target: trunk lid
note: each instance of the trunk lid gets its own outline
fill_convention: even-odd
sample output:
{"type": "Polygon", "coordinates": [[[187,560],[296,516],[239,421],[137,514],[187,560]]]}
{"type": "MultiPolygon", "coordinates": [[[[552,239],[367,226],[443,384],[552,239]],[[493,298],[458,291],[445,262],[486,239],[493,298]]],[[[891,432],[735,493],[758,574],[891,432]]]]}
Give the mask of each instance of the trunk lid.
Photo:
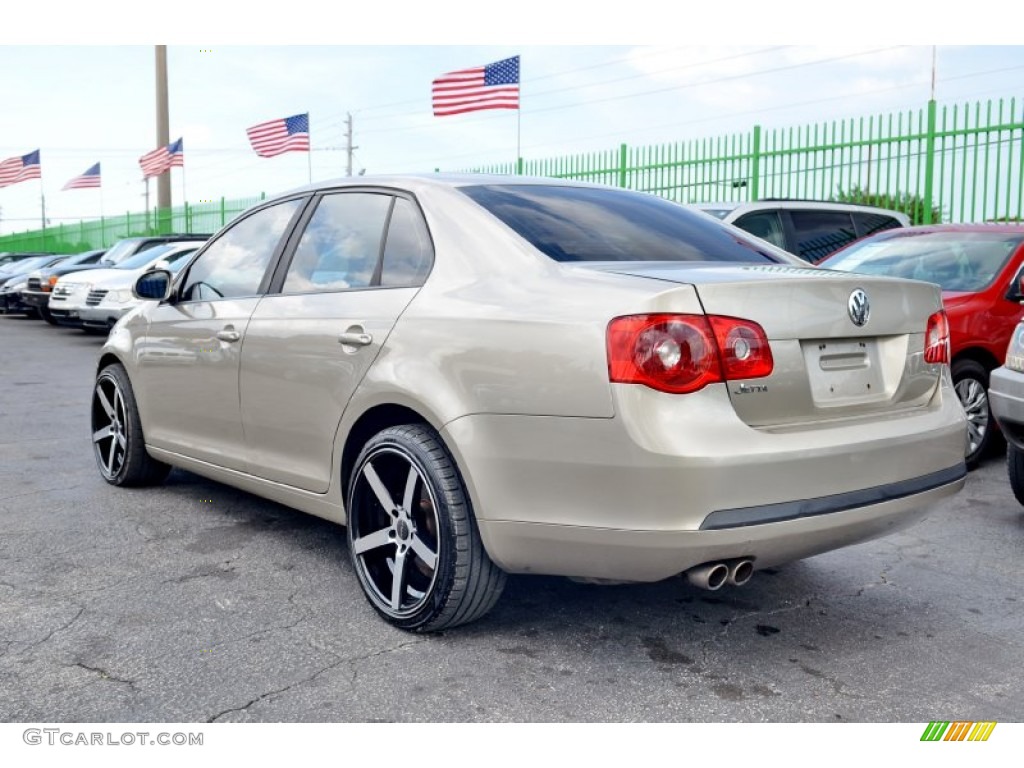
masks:
{"type": "Polygon", "coordinates": [[[825,420],[853,418],[884,412],[894,415],[927,405],[940,381],[943,366],[924,363],[923,348],[928,317],[942,307],[939,286],[922,282],[817,269],[769,265],[634,264],[602,267],[610,271],[693,286],[706,313],[741,318],[759,323],[768,336],[774,361],[774,371],[767,377],[726,383],[736,414],[753,427],[778,427],[825,420]],[[868,313],[862,326],[855,322],[857,298],[867,301],[868,313]]]}

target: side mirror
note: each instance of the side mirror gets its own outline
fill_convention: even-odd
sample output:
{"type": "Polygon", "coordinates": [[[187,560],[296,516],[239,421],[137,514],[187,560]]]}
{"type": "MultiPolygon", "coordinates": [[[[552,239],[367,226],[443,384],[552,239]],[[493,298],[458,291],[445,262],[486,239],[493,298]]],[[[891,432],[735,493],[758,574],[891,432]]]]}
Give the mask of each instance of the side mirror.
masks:
{"type": "Polygon", "coordinates": [[[1006,294],[1005,298],[1010,301],[1020,302],[1024,302],[1024,270],[1021,270],[1013,280],[1006,294]]]}
{"type": "Polygon", "coordinates": [[[147,272],[139,277],[133,287],[133,294],[137,299],[163,301],[169,298],[171,291],[172,276],[170,272],[162,269],[147,272]]]}

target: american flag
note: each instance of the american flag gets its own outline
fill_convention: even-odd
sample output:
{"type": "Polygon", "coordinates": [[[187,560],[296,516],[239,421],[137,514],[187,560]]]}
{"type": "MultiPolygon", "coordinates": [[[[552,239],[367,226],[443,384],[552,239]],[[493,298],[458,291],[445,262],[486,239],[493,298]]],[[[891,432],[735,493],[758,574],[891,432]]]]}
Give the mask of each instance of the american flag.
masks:
{"type": "Polygon", "coordinates": [[[178,140],[170,144],[158,148],[144,155],[138,160],[145,179],[165,173],[172,167],[184,167],[183,156],[183,139],[179,138],[178,140]]]}
{"type": "Polygon", "coordinates": [[[168,145],[167,150],[169,154],[170,161],[168,167],[184,167],[183,148],[183,138],[179,138],[178,140],[168,145]]]}
{"type": "Polygon", "coordinates": [[[434,80],[432,88],[433,114],[437,116],[454,115],[478,110],[493,109],[519,109],[519,55],[483,66],[447,73],[434,80]]]}
{"type": "Polygon", "coordinates": [[[88,169],[82,174],[68,181],[61,190],[91,188],[99,188],[101,185],[101,180],[100,163],[96,163],[88,169]]]}
{"type": "Polygon", "coordinates": [[[40,151],[36,150],[25,155],[11,157],[0,162],[0,188],[9,186],[16,183],[32,179],[41,179],[40,151]]]}
{"type": "Polygon", "coordinates": [[[247,129],[247,135],[254,151],[261,157],[272,157],[290,151],[310,151],[309,130],[309,115],[306,113],[260,123],[247,129]]]}

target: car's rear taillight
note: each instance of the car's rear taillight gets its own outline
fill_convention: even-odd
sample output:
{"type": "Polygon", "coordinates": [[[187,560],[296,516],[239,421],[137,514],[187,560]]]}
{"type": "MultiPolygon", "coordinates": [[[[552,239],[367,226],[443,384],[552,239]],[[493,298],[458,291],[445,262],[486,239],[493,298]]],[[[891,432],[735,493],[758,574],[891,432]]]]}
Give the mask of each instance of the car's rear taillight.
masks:
{"type": "Polygon", "coordinates": [[[610,381],[617,383],[639,383],[660,391],[678,394],[694,392],[712,383],[737,379],[757,378],[769,375],[774,367],[765,331],[756,323],[731,317],[684,314],[650,314],[615,318],[610,322],[607,332],[607,349],[610,381]]]}
{"type": "Polygon", "coordinates": [[[924,346],[924,358],[926,363],[941,364],[950,364],[950,339],[948,319],[945,310],[940,310],[928,317],[924,346]]]}
{"type": "Polygon", "coordinates": [[[768,376],[773,371],[773,359],[767,337],[762,327],[756,323],[736,318],[711,315],[708,319],[715,333],[726,380],[757,378],[768,376]]]}

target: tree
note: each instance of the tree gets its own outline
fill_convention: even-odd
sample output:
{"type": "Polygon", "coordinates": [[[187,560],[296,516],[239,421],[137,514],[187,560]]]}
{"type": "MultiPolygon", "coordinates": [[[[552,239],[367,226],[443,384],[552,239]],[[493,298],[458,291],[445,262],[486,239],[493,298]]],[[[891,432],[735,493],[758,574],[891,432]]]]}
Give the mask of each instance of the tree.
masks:
{"type": "MultiPolygon", "coordinates": [[[[905,213],[910,219],[912,225],[925,224],[926,201],[920,195],[903,192],[898,194],[865,192],[858,184],[848,191],[838,190],[833,200],[839,202],[846,202],[864,204],[905,213]]],[[[933,206],[931,210],[931,223],[941,223],[941,208],[933,206]]]]}

